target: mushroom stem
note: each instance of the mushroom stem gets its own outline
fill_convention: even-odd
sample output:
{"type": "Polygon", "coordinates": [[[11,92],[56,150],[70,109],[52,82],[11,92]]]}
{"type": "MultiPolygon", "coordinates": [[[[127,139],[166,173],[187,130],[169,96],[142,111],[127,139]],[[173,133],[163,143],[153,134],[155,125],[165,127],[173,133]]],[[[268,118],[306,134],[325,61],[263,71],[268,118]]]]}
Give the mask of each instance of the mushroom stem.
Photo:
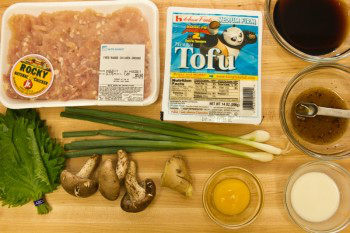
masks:
{"type": "Polygon", "coordinates": [[[119,150],[117,151],[118,159],[116,170],[116,173],[118,177],[118,178],[121,182],[125,177],[128,170],[129,163],[127,153],[123,150],[119,150]]]}
{"type": "Polygon", "coordinates": [[[134,161],[130,161],[129,168],[129,169],[126,175],[126,182],[125,180],[126,185],[126,189],[129,195],[130,195],[130,199],[133,201],[138,201],[144,199],[146,195],[146,190],[141,186],[139,184],[136,178],[136,165],[134,161]]]}
{"type": "Polygon", "coordinates": [[[81,169],[76,175],[77,176],[81,178],[89,178],[89,177],[96,167],[100,161],[101,160],[101,156],[97,155],[93,155],[95,156],[90,157],[86,162],[81,169]]]}

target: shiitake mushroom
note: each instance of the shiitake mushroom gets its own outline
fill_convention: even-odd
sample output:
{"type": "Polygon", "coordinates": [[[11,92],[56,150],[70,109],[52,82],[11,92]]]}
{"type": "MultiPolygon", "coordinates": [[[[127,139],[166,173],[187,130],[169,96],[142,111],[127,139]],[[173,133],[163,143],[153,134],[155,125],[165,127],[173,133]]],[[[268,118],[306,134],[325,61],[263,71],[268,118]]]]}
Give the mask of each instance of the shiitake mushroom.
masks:
{"type": "Polygon", "coordinates": [[[98,187],[98,182],[95,180],[89,178],[93,172],[98,165],[101,159],[101,155],[94,155],[90,157],[77,174],[73,174],[66,170],[62,171],[60,175],[60,180],[61,184],[65,191],[74,196],[79,197],[89,197],[97,191],[98,187]]]}
{"type": "Polygon", "coordinates": [[[129,168],[125,178],[125,182],[126,192],[124,196],[121,201],[121,207],[124,211],[129,212],[139,212],[143,210],[151,203],[154,198],[156,194],[156,187],[152,179],[146,179],[139,184],[137,180],[136,165],[134,161],[130,161],[129,168]]]}

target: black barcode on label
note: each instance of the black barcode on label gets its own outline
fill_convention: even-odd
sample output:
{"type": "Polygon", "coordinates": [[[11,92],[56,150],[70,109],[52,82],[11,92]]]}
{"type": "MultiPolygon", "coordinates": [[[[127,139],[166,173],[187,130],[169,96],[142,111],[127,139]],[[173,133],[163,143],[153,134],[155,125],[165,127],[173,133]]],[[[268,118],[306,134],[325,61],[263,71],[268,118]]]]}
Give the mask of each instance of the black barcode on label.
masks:
{"type": "Polygon", "coordinates": [[[243,110],[254,110],[254,88],[250,87],[244,87],[243,90],[243,110]]]}

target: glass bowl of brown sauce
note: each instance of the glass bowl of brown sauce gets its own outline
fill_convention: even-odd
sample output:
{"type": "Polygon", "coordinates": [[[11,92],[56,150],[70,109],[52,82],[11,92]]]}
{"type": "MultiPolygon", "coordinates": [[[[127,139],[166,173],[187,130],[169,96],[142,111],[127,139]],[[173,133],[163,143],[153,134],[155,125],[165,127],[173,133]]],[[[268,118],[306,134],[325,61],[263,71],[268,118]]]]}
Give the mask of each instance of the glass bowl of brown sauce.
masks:
{"type": "Polygon", "coordinates": [[[313,157],[326,160],[341,159],[341,158],[350,157],[350,132],[349,123],[350,119],[326,116],[305,117],[301,117],[296,114],[296,108],[299,103],[313,103],[321,107],[333,108],[346,110],[350,110],[350,67],[339,64],[331,63],[319,63],[319,64],[308,67],[297,74],[289,81],[284,91],[280,101],[280,119],[282,127],[292,144],[305,153],[313,157]]]}
{"type": "Polygon", "coordinates": [[[341,59],[350,55],[350,13],[350,2],[347,0],[265,0],[265,15],[268,26],[272,34],[279,44],[291,53],[309,62],[329,62],[341,59]]]}

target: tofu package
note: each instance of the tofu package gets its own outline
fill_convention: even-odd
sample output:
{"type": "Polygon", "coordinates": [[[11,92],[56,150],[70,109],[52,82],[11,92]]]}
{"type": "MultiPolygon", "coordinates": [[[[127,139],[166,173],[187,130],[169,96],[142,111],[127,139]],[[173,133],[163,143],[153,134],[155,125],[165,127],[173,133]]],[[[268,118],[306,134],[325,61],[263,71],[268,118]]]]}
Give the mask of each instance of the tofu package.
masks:
{"type": "Polygon", "coordinates": [[[159,62],[158,9],[153,2],[146,0],[120,0],[116,1],[47,2],[17,3],[10,6],[3,14],[1,32],[0,101],[7,107],[16,109],[24,108],[71,106],[104,105],[144,106],[151,104],[158,98],[159,90],[159,62]]]}
{"type": "Polygon", "coordinates": [[[162,109],[163,120],[225,123],[260,124],[262,119],[261,110],[261,58],[262,36],[262,13],[255,11],[231,10],[200,9],[169,7],[167,14],[166,52],[162,109]]]}

